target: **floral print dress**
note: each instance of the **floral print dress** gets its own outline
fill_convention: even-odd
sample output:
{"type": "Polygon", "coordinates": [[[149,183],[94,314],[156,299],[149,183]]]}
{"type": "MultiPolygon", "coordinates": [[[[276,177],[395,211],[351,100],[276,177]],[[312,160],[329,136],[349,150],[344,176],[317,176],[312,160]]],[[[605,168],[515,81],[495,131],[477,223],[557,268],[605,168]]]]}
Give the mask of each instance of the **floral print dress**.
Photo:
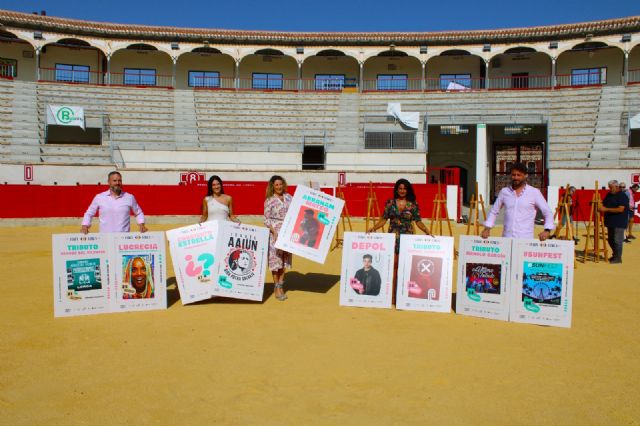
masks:
{"type": "MultiPolygon", "coordinates": [[[[285,193],[282,200],[275,195],[265,200],[264,207],[264,222],[267,227],[271,227],[279,234],[283,222],[292,200],[291,194],[285,193]]],[[[274,245],[276,241],[270,234],[268,257],[268,263],[270,271],[276,271],[280,269],[287,269],[291,268],[292,262],[292,254],[282,250],[276,249],[274,245]]]]}
{"type": "Polygon", "coordinates": [[[399,210],[395,199],[388,199],[384,207],[383,217],[389,220],[389,232],[396,234],[395,247],[395,253],[398,254],[400,245],[400,234],[414,234],[414,222],[421,220],[418,204],[407,200],[405,208],[403,210],[399,210]]]}

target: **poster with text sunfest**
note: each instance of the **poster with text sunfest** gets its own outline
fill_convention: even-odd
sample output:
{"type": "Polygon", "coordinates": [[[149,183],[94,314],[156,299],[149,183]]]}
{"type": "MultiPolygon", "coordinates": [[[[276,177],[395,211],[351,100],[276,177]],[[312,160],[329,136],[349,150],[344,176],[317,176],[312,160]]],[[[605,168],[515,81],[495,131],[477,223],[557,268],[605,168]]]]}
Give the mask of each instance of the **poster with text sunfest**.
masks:
{"type": "Polygon", "coordinates": [[[269,238],[269,232],[267,228],[229,222],[219,222],[219,246],[218,255],[220,259],[220,265],[215,284],[212,289],[214,295],[250,300],[262,301],[264,292],[265,266],[267,261],[269,238]]]}
{"type": "Polygon", "coordinates": [[[213,288],[216,284],[218,267],[220,260],[216,255],[218,238],[218,221],[213,221],[179,228],[167,231],[167,235],[173,266],[182,303],[186,304],[210,298],[213,294],[213,288]]]}
{"type": "Polygon", "coordinates": [[[548,240],[543,242],[536,240],[526,240],[514,239],[512,245],[512,271],[510,315],[510,321],[570,328],[571,324],[573,279],[574,257],[574,241],[548,240]]]}
{"type": "Polygon", "coordinates": [[[86,315],[109,312],[110,306],[111,291],[108,278],[109,272],[109,241],[108,234],[61,234],[52,236],[52,247],[54,286],[54,317],[86,315]]]}
{"type": "Polygon", "coordinates": [[[340,288],[340,305],[347,306],[382,308],[390,308],[392,304],[392,299],[394,264],[395,235],[387,233],[372,233],[344,232],[340,288]]]}
{"type": "Polygon", "coordinates": [[[162,309],[166,309],[167,305],[166,294],[166,265],[165,240],[163,232],[150,232],[146,233],[115,233],[111,235],[112,244],[111,251],[110,273],[113,275],[114,289],[111,301],[112,311],[132,311],[162,309]]]}
{"type": "Polygon", "coordinates": [[[441,312],[450,312],[451,308],[454,240],[452,237],[437,237],[425,235],[401,235],[397,282],[396,309],[441,312]]]}
{"type": "Polygon", "coordinates": [[[279,249],[295,254],[319,263],[324,263],[334,235],[344,204],[343,200],[299,184],[296,189],[293,199],[284,220],[275,245],[279,249]]]}
{"type": "Polygon", "coordinates": [[[456,313],[466,315],[508,321],[509,317],[510,275],[511,247],[512,238],[490,238],[484,239],[478,236],[460,236],[456,301],[456,313]]]}

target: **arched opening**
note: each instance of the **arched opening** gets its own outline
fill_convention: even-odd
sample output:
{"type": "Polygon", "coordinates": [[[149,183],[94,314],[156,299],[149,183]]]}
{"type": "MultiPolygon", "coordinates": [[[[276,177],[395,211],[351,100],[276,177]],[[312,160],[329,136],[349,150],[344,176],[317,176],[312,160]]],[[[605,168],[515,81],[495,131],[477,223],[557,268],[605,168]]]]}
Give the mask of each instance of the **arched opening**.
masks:
{"type": "Polygon", "coordinates": [[[422,90],[422,67],[418,59],[394,48],[381,52],[377,55],[369,58],[364,62],[363,69],[363,91],[409,91],[422,90]]]}
{"type": "Polygon", "coordinates": [[[35,50],[31,44],[8,31],[0,30],[0,44],[2,47],[0,51],[0,78],[24,80],[34,81],[36,75],[36,67],[35,50]]]}
{"type": "Polygon", "coordinates": [[[451,49],[443,52],[439,55],[428,60],[426,67],[426,89],[438,91],[461,91],[479,89],[485,88],[485,65],[482,58],[465,50],[455,49],[451,49]]]}
{"type": "Polygon", "coordinates": [[[240,63],[239,68],[238,89],[244,89],[269,90],[298,90],[298,66],[296,60],[280,51],[275,49],[268,48],[259,50],[252,54],[243,57],[240,63]]]}
{"type": "Polygon", "coordinates": [[[531,48],[525,47],[516,47],[507,50],[503,53],[492,57],[489,64],[489,87],[492,89],[519,89],[542,88],[550,88],[552,84],[551,67],[551,58],[546,53],[538,52],[531,48]]]}
{"type": "Polygon", "coordinates": [[[228,89],[234,88],[234,73],[235,61],[230,55],[222,53],[220,50],[209,47],[201,47],[193,49],[191,52],[184,53],[178,57],[176,65],[176,87],[179,89],[196,88],[219,89],[219,88],[228,89]]]}
{"type": "Polygon", "coordinates": [[[75,38],[64,38],[41,47],[40,56],[40,80],[54,82],[84,84],[105,84],[106,57],[101,50],[93,46],[87,41],[75,38]]]}
{"type": "Polygon", "coordinates": [[[115,51],[111,57],[110,68],[110,84],[141,87],[173,87],[173,62],[168,53],[160,50],[156,47],[145,43],[136,43],[115,51]]]}
{"type": "Polygon", "coordinates": [[[570,50],[564,51],[558,56],[556,70],[557,85],[561,87],[568,87],[602,85],[622,85],[624,61],[624,55],[621,49],[617,47],[611,47],[601,42],[585,42],[575,46],[570,50]]]}
{"type": "Polygon", "coordinates": [[[321,51],[316,54],[305,59],[301,69],[302,87],[303,90],[316,90],[320,91],[333,90],[341,90],[345,87],[357,87],[357,82],[359,74],[359,67],[356,59],[338,50],[329,49],[321,51]]]}
{"type": "Polygon", "coordinates": [[[628,83],[640,83],[640,43],[631,49],[628,58],[628,74],[627,72],[628,83]]]}

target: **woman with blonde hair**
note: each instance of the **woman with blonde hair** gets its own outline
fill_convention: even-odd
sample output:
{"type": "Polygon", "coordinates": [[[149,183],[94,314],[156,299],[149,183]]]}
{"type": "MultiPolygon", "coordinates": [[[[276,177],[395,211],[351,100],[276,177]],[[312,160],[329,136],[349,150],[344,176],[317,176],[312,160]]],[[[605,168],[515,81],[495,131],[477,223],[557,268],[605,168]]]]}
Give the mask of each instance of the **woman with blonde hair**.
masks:
{"type": "Polygon", "coordinates": [[[270,230],[270,236],[268,258],[268,264],[273,276],[275,289],[274,291],[276,299],[283,301],[287,299],[284,289],[284,276],[286,269],[291,268],[292,260],[292,254],[275,248],[275,243],[292,200],[292,196],[287,193],[287,184],[285,178],[274,174],[269,181],[266,193],[266,198],[264,204],[264,220],[265,226],[270,230]]]}
{"type": "Polygon", "coordinates": [[[129,259],[124,269],[123,286],[123,299],[148,299],[154,297],[153,271],[148,262],[143,256],[136,256],[129,259]]]}

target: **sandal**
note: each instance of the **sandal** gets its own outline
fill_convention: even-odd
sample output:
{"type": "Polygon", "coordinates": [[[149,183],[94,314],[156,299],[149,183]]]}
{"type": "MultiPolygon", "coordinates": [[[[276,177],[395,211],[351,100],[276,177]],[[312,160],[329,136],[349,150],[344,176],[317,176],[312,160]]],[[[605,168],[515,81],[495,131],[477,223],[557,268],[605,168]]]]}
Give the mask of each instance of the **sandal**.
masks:
{"type": "MultiPolygon", "coordinates": [[[[283,301],[284,301],[288,299],[287,295],[283,292],[283,294],[279,296],[275,296],[278,300],[283,301]]],[[[285,283],[281,282],[279,283],[275,283],[274,287],[276,288],[274,289],[282,289],[284,292],[283,285],[285,283]]]]}

